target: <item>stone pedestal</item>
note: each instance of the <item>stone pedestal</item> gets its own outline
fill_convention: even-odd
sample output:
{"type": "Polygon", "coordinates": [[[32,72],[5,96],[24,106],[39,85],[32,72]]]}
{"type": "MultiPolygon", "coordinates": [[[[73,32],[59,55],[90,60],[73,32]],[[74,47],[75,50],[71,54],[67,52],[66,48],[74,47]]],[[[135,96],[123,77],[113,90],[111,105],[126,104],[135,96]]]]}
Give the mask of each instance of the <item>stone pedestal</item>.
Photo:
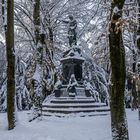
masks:
{"type": "Polygon", "coordinates": [[[57,88],[54,92],[56,97],[78,97],[76,96],[85,97],[91,97],[90,92],[90,91],[85,89],[85,85],[83,83],[83,77],[82,72],[83,74],[82,67],[82,66],[84,62],[84,58],[82,57],[81,50],[79,48],[73,47],[75,48],[72,48],[65,52],[62,59],[61,60],[63,77],[62,82],[62,87],[58,89],[57,88]],[[77,82],[78,83],[74,86],[75,92],[73,92],[71,93],[68,89],[70,85],[70,80],[72,75],[74,75],[77,82]]]}
{"type": "Polygon", "coordinates": [[[61,60],[63,71],[62,69],[63,73],[63,84],[67,85],[69,82],[69,80],[72,74],[74,74],[76,79],[79,84],[82,84],[83,83],[82,70],[82,65],[84,61],[84,59],[81,54],[81,50],[78,48],[74,48],[70,49],[71,50],[65,52],[65,54],[61,60]]]}

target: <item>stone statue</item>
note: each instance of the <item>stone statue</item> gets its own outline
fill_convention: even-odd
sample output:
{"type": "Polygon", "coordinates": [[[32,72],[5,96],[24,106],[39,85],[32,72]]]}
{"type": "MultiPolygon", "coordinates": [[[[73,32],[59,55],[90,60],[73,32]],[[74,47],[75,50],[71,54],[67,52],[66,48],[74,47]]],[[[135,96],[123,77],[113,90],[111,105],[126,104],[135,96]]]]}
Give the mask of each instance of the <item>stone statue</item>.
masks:
{"type": "Polygon", "coordinates": [[[75,75],[73,73],[70,78],[69,83],[67,89],[68,92],[70,97],[75,97],[76,95],[76,87],[78,84],[75,78],[75,75]]]}
{"type": "Polygon", "coordinates": [[[62,20],[63,22],[69,25],[68,34],[69,44],[71,48],[72,46],[73,45],[77,45],[77,35],[76,30],[77,26],[77,22],[72,15],[69,15],[69,21],[66,21],[62,20]]]}

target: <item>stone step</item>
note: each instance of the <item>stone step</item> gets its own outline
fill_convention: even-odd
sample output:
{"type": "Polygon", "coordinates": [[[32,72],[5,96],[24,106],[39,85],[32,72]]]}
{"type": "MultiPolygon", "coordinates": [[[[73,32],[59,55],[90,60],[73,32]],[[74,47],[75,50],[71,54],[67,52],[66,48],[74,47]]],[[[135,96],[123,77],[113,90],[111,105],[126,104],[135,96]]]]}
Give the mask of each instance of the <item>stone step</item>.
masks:
{"type": "Polygon", "coordinates": [[[53,99],[49,102],[57,104],[62,104],[75,103],[95,103],[95,100],[92,98],[89,99],[83,98],[78,99],[80,98],[61,98],[59,99],[53,99]]]}
{"type": "Polygon", "coordinates": [[[67,114],[72,113],[87,112],[106,112],[110,111],[110,110],[108,106],[107,107],[103,107],[91,108],[93,107],[89,108],[52,108],[51,107],[49,108],[44,107],[46,108],[42,108],[42,112],[46,112],[57,113],[62,113],[67,114]]]}
{"type": "Polygon", "coordinates": [[[103,116],[110,115],[110,112],[91,112],[87,113],[81,112],[83,113],[79,112],[81,113],[75,113],[77,114],[73,113],[69,114],[59,113],[43,112],[42,111],[42,116],[46,116],[50,117],[54,116],[55,117],[86,117],[99,116],[103,116]]]}
{"type": "Polygon", "coordinates": [[[54,100],[94,100],[93,97],[89,97],[81,96],[78,96],[74,97],[56,97],[52,99],[54,100]]]}
{"type": "Polygon", "coordinates": [[[46,107],[47,108],[89,108],[102,107],[106,107],[106,104],[104,103],[88,103],[84,104],[84,103],[79,104],[75,103],[77,104],[73,103],[61,104],[57,104],[51,103],[50,104],[42,105],[42,108],[46,107]]]}
{"type": "Polygon", "coordinates": [[[54,116],[58,117],[71,116],[73,113],[76,117],[78,113],[81,117],[88,116],[96,116],[106,115],[110,113],[110,109],[105,103],[101,103],[95,102],[94,98],[90,97],[81,96],[78,96],[74,97],[55,97],[43,103],[42,108],[42,115],[45,116],[54,116]]]}
{"type": "Polygon", "coordinates": [[[95,103],[95,101],[90,101],[88,100],[89,101],[82,100],[84,101],[78,100],[77,101],[75,100],[62,101],[56,100],[57,101],[53,100],[50,102],[53,103],[59,104],[63,103],[61,104],[66,103],[64,104],[73,103],[79,103],[77,104],[82,103],[95,103]]]}

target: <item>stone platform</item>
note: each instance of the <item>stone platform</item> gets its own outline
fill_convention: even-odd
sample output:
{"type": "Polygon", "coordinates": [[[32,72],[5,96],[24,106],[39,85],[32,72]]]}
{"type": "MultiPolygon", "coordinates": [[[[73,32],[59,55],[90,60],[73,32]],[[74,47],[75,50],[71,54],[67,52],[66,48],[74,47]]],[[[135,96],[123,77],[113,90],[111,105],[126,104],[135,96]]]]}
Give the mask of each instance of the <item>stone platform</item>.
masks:
{"type": "Polygon", "coordinates": [[[56,84],[55,82],[55,87],[53,92],[51,96],[46,98],[42,105],[42,115],[47,116],[55,116],[59,117],[72,116],[88,116],[105,115],[109,114],[110,109],[109,108],[105,103],[99,103],[100,99],[99,93],[97,93],[91,85],[88,78],[84,77],[83,76],[83,64],[85,60],[82,56],[82,52],[80,48],[75,46],[64,52],[63,58],[60,60],[62,65],[62,75],[58,78],[56,84]]]}
{"type": "Polygon", "coordinates": [[[45,116],[55,116],[59,117],[76,116],[82,116],[80,117],[89,116],[93,116],[108,115],[110,110],[108,106],[104,103],[99,103],[95,102],[95,100],[91,97],[82,97],[78,96],[74,98],[66,97],[53,97],[48,101],[46,103],[44,102],[42,106],[42,115],[45,116]]]}

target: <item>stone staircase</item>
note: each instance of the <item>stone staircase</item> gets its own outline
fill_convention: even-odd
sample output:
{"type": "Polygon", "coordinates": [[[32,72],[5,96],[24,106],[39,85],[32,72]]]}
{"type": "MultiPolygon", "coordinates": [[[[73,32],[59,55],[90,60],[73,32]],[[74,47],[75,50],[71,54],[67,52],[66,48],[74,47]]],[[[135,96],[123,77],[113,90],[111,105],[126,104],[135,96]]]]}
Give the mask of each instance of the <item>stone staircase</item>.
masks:
{"type": "Polygon", "coordinates": [[[48,101],[43,103],[42,108],[42,115],[45,116],[55,116],[59,117],[74,116],[82,116],[80,117],[89,116],[95,116],[108,115],[110,112],[110,108],[104,103],[99,103],[95,102],[95,100],[91,97],[74,97],[76,98],[70,97],[53,97],[48,101]]]}

